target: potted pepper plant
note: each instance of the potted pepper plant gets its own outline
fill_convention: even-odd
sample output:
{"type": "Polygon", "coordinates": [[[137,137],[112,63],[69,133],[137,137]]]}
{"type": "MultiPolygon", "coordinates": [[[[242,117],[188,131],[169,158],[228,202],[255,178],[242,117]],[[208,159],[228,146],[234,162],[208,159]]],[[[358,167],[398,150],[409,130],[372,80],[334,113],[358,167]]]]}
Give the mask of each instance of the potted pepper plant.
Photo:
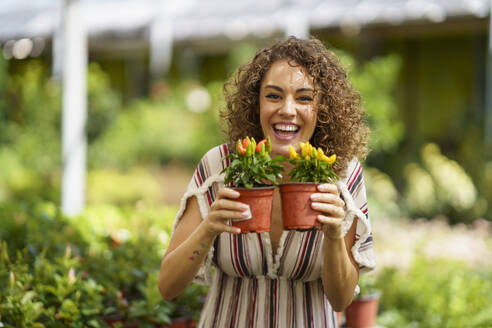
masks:
{"type": "Polygon", "coordinates": [[[271,143],[269,138],[264,139],[257,143],[254,138],[247,137],[242,140],[238,140],[236,144],[236,151],[224,157],[230,160],[230,165],[221,172],[225,174],[224,183],[240,193],[238,201],[249,205],[251,213],[251,218],[242,220],[233,220],[232,225],[241,229],[241,233],[256,232],[269,232],[271,223],[271,212],[274,187],[282,177],[283,166],[279,163],[285,159],[280,156],[273,159],[270,157],[271,149],[271,143]]]}
{"type": "Polygon", "coordinates": [[[358,284],[360,288],[360,292],[346,309],[345,314],[346,319],[345,324],[346,327],[359,328],[365,328],[374,327],[376,324],[379,300],[381,295],[380,289],[379,291],[376,286],[376,281],[374,276],[366,273],[360,275],[358,284]]]}
{"type": "Polygon", "coordinates": [[[290,183],[282,184],[280,187],[284,228],[288,230],[306,230],[321,227],[316,217],[321,213],[312,209],[311,204],[310,196],[317,191],[318,184],[323,183],[330,183],[338,180],[338,177],[332,169],[332,165],[336,160],[336,155],[326,156],[321,148],[316,149],[308,142],[304,143],[300,142],[301,153],[300,156],[291,145],[289,148],[290,157],[289,161],[294,167],[289,174],[291,181],[290,183]]]}

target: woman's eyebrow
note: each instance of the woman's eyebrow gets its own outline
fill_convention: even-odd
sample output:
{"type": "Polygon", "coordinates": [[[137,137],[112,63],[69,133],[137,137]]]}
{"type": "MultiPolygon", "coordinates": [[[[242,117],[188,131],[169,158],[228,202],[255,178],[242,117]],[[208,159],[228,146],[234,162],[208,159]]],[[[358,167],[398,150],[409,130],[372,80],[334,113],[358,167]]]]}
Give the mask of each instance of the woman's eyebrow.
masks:
{"type": "Polygon", "coordinates": [[[281,92],[284,90],[280,87],[275,85],[266,85],[265,88],[271,88],[276,90],[280,92],[281,92]]]}
{"type": "MultiPolygon", "coordinates": [[[[280,92],[284,91],[283,90],[281,87],[274,85],[266,85],[265,88],[271,88],[276,90],[280,92]]],[[[296,92],[300,92],[309,91],[314,92],[314,89],[310,88],[300,88],[296,90],[296,92]]]]}
{"type": "Polygon", "coordinates": [[[314,89],[310,88],[299,88],[301,89],[297,89],[296,92],[300,92],[309,91],[314,92],[314,89]]]}

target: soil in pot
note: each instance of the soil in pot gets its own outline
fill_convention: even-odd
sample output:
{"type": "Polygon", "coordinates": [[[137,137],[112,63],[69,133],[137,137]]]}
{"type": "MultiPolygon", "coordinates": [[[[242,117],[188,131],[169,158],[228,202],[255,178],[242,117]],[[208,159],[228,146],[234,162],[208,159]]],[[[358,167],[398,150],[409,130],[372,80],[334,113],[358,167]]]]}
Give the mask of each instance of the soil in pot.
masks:
{"type": "Polygon", "coordinates": [[[316,193],[318,184],[312,183],[289,183],[280,185],[280,189],[282,205],[283,224],[285,230],[307,230],[321,227],[321,223],[316,219],[321,212],[313,210],[311,206],[312,202],[310,198],[311,194],[316,193]]]}
{"type": "Polygon", "coordinates": [[[271,215],[274,187],[258,187],[254,188],[233,188],[240,193],[240,197],[237,200],[250,206],[252,218],[250,219],[239,221],[233,221],[232,226],[240,228],[242,233],[257,232],[269,232],[271,224],[271,215]]]}

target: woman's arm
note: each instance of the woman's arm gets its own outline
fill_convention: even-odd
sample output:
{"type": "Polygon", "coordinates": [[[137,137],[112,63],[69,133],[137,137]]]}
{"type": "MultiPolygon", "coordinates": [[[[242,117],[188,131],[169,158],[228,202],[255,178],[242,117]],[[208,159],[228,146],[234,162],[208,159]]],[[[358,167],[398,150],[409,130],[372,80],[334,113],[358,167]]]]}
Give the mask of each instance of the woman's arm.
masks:
{"type": "Polygon", "coordinates": [[[208,216],[202,220],[197,199],[193,196],[187,204],[186,209],[177,226],[173,234],[169,245],[163,257],[159,277],[158,286],[162,297],[166,300],[172,300],[185,290],[193,280],[199,270],[213,243],[216,236],[222,232],[239,233],[240,229],[229,226],[225,221],[232,218],[244,218],[248,216],[248,206],[239,202],[232,200],[238,198],[240,193],[228,188],[223,188],[219,190],[218,197],[211,206],[208,216]]]}
{"type": "Polygon", "coordinates": [[[312,205],[313,209],[321,211],[325,215],[320,215],[318,219],[323,224],[324,242],[323,254],[324,258],[322,276],[324,291],[331,304],[333,309],[338,312],[342,311],[351,303],[356,285],[358,281],[359,272],[359,268],[350,251],[355,242],[356,224],[358,220],[355,220],[344,238],[342,228],[342,223],[345,215],[344,206],[344,202],[340,199],[336,185],[331,184],[324,184],[317,187],[321,193],[313,194],[312,199],[312,205]]]}

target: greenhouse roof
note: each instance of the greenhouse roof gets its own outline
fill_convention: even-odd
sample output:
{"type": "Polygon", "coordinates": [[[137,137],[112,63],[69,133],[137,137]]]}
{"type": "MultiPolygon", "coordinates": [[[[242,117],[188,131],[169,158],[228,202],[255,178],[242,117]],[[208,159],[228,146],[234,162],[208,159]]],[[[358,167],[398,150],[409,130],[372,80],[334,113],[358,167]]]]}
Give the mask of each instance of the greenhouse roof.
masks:
{"type": "MultiPolygon", "coordinates": [[[[221,36],[233,39],[240,39],[249,34],[259,37],[265,37],[275,32],[284,31],[286,24],[301,20],[311,28],[326,28],[350,25],[366,26],[373,24],[385,24],[398,25],[407,22],[417,21],[439,23],[451,18],[467,16],[481,18],[488,16],[490,4],[490,0],[333,0],[329,1],[315,0],[238,0],[234,1],[220,0],[80,0],[90,36],[107,35],[115,38],[129,34],[145,35],[150,25],[163,20],[172,22],[172,36],[174,40],[202,39],[221,36]]],[[[50,37],[60,26],[64,0],[2,0],[0,4],[0,42],[14,38],[35,37],[50,37]]]]}

